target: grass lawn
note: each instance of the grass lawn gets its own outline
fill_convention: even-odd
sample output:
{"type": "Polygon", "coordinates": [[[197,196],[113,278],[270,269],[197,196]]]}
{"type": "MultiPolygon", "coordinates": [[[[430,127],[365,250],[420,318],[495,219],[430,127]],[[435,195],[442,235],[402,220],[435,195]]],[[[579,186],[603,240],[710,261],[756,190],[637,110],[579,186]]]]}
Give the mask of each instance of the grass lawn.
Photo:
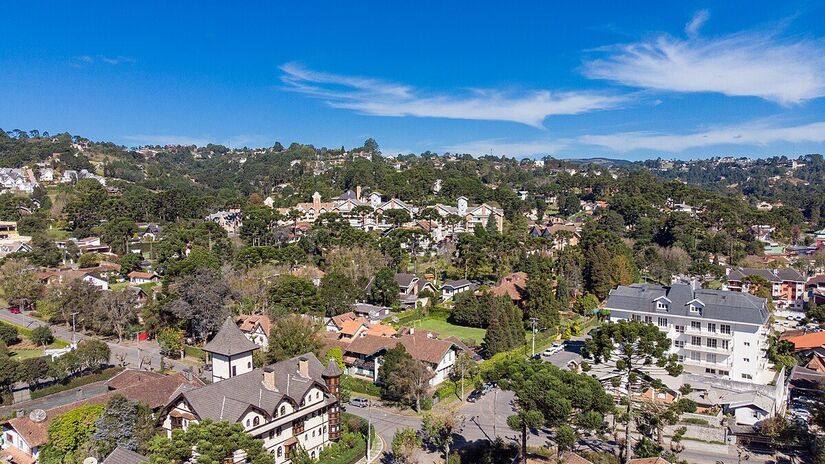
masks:
{"type": "MultiPolygon", "coordinates": [[[[8,347],[13,359],[18,360],[43,356],[44,352],[42,348],[34,345],[28,338],[32,330],[5,322],[0,322],[0,325],[4,325],[13,327],[17,329],[20,338],[20,342],[8,347]]],[[[46,348],[55,349],[67,347],[70,343],[61,339],[55,339],[53,343],[46,348]]]]}
{"type": "Polygon", "coordinates": [[[452,324],[443,319],[439,318],[428,317],[428,318],[408,324],[414,327],[437,332],[442,339],[451,336],[455,336],[462,340],[472,339],[475,340],[475,344],[479,344],[483,341],[486,331],[485,329],[469,327],[465,327],[452,324]]]}

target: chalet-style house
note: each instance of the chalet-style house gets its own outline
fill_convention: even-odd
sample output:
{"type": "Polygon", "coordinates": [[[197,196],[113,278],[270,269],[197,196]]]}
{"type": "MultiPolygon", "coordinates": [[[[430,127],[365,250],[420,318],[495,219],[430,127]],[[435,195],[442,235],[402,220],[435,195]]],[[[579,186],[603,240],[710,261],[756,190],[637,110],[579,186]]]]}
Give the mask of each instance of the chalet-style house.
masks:
{"type": "Polygon", "coordinates": [[[269,339],[271,328],[271,322],[268,316],[264,315],[240,315],[235,318],[235,321],[242,333],[251,341],[266,351],[269,345],[269,339]]]}
{"type": "Polygon", "coordinates": [[[441,292],[442,301],[446,301],[461,293],[472,290],[474,286],[468,279],[459,279],[457,280],[448,280],[442,285],[441,292]]]}
{"type": "MultiPolygon", "coordinates": [[[[312,352],[261,368],[253,369],[199,388],[180,389],[161,412],[159,421],[170,437],[174,429],[187,429],[189,425],[208,419],[215,421],[227,421],[241,424],[247,433],[263,441],[263,447],[274,455],[276,464],[288,463],[296,449],[304,449],[312,459],[317,459],[324,448],[340,438],[341,426],[339,381],[342,371],[333,359],[325,368],[312,352]]],[[[235,338],[222,336],[218,339],[230,341],[235,338]]],[[[231,347],[223,347],[222,351],[232,351],[231,347]]],[[[251,351],[247,357],[251,364],[251,351]]],[[[233,322],[231,328],[238,331],[233,322]]]]}
{"type": "Polygon", "coordinates": [[[490,288],[490,294],[497,297],[504,296],[508,297],[515,304],[519,305],[524,301],[527,296],[527,281],[528,277],[525,272],[515,272],[503,277],[496,286],[490,288]]]}
{"type": "Polygon", "coordinates": [[[460,341],[451,339],[441,340],[436,338],[431,332],[411,331],[398,337],[381,336],[368,334],[354,339],[344,347],[344,360],[349,375],[361,377],[373,381],[379,381],[379,368],[386,351],[401,343],[412,357],[431,369],[433,376],[429,383],[432,387],[438,385],[448,378],[453,368],[457,354],[467,348],[460,341]]]}
{"type": "Polygon", "coordinates": [[[798,271],[791,267],[779,269],[766,269],[752,268],[732,267],[726,269],[727,279],[725,289],[732,291],[749,291],[750,285],[745,278],[749,276],[759,276],[766,280],[771,286],[771,294],[777,307],[801,310],[803,306],[803,300],[806,280],[798,271]]]}
{"type": "Polygon", "coordinates": [[[219,382],[252,371],[253,367],[252,360],[253,352],[261,347],[248,338],[236,324],[232,316],[229,315],[216,335],[202,349],[209,354],[212,366],[212,382],[219,382]]]}
{"type": "Polygon", "coordinates": [[[138,285],[157,282],[159,280],[159,276],[154,273],[150,273],[139,271],[131,271],[127,276],[131,284],[138,285]]]}
{"type": "Polygon", "coordinates": [[[101,290],[109,290],[109,284],[108,280],[96,272],[95,268],[90,269],[82,269],[76,270],[72,269],[58,270],[47,270],[36,274],[39,281],[45,285],[49,285],[66,283],[76,279],[80,279],[96,287],[101,290]]]}

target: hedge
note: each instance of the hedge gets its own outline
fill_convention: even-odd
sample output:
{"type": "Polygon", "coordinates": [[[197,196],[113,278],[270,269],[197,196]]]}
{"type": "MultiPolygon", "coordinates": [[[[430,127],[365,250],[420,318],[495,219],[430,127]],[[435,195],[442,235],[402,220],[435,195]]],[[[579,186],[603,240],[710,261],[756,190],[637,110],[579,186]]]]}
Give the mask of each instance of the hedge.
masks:
{"type": "Polygon", "coordinates": [[[376,397],[380,397],[382,393],[381,388],[373,383],[366,380],[360,379],[345,375],[341,376],[341,387],[352,392],[368,395],[376,397]]]}
{"type": "Polygon", "coordinates": [[[98,373],[78,376],[73,378],[68,383],[57,383],[44,388],[31,391],[31,399],[41,398],[52,394],[77,388],[95,382],[109,380],[124,369],[121,367],[110,367],[98,373]]]}

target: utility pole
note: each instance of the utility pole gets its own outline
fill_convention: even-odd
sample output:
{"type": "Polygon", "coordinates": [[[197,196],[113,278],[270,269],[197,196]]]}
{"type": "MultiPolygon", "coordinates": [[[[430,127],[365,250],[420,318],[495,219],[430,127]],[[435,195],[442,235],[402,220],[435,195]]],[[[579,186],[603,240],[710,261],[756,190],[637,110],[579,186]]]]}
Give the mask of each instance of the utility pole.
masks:
{"type": "Polygon", "coordinates": [[[538,319],[534,317],[529,319],[532,325],[532,355],[530,356],[535,356],[535,340],[537,328],[538,319]]]}
{"type": "Polygon", "coordinates": [[[370,460],[371,448],[371,434],[372,430],[371,425],[371,407],[372,401],[368,400],[368,423],[367,440],[366,463],[369,464],[370,460]]]}
{"type": "Polygon", "coordinates": [[[76,326],[75,319],[78,312],[73,312],[71,313],[72,317],[72,346],[76,348],[77,344],[76,335],[76,326]]]}

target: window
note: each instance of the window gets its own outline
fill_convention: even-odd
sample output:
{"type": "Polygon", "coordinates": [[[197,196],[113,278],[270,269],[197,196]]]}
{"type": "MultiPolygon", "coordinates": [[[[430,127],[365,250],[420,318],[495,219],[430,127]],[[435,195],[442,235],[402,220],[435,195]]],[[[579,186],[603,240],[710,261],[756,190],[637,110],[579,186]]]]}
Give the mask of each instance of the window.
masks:
{"type": "Polygon", "coordinates": [[[720,370],[719,373],[720,375],[727,376],[729,375],[729,371],[725,370],[720,370]]]}
{"type": "Polygon", "coordinates": [[[716,370],[711,368],[706,368],[705,372],[709,374],[716,374],[716,370]]]}
{"type": "Polygon", "coordinates": [[[684,333],[685,331],[685,326],[681,325],[676,325],[675,328],[677,333],[684,333]]]}
{"type": "Polygon", "coordinates": [[[285,415],[286,411],[285,405],[282,405],[280,408],[280,415],[285,415]]]}
{"type": "Polygon", "coordinates": [[[748,347],[750,346],[750,342],[744,342],[744,346],[748,346],[748,347]]]}
{"type": "Polygon", "coordinates": [[[715,363],[717,362],[716,354],[714,354],[710,353],[706,355],[706,358],[707,362],[716,364],[715,363]]]}
{"type": "Polygon", "coordinates": [[[659,317],[658,320],[658,326],[661,327],[666,327],[668,326],[668,322],[667,318],[659,317]]]}
{"type": "Polygon", "coordinates": [[[744,363],[745,362],[748,362],[749,364],[750,360],[749,358],[743,358],[744,363]]]}
{"type": "Polygon", "coordinates": [[[277,436],[280,436],[282,432],[281,427],[277,427],[275,431],[277,436]]]}
{"type": "Polygon", "coordinates": [[[715,333],[716,331],[716,324],[714,323],[708,323],[707,326],[707,331],[710,332],[715,333]]]}
{"type": "Polygon", "coordinates": [[[752,380],[752,375],[743,373],[741,376],[744,379],[752,380]]]}
{"type": "Polygon", "coordinates": [[[657,304],[657,310],[663,310],[667,311],[668,307],[668,306],[665,302],[661,301],[658,301],[657,304]]]}
{"type": "Polygon", "coordinates": [[[696,336],[692,336],[694,337],[691,337],[691,345],[694,346],[701,346],[701,337],[696,336]]]}
{"type": "Polygon", "coordinates": [[[274,430],[270,430],[269,435],[269,439],[273,439],[274,437],[274,430]]]}
{"type": "Polygon", "coordinates": [[[327,433],[327,426],[324,426],[323,429],[323,433],[327,433]]]}
{"type": "Polygon", "coordinates": [[[697,321],[691,321],[691,329],[697,331],[701,331],[701,322],[697,321]]]}
{"type": "Polygon", "coordinates": [[[685,344],[686,343],[682,340],[678,340],[674,341],[674,346],[677,348],[684,348],[685,344]]]}
{"type": "Polygon", "coordinates": [[[231,376],[233,376],[233,377],[237,375],[237,366],[232,366],[231,372],[231,376]]]}
{"type": "Polygon", "coordinates": [[[248,368],[252,369],[250,368],[252,368],[252,363],[250,362],[252,361],[248,362],[248,368]]]}
{"type": "Polygon", "coordinates": [[[731,326],[726,324],[721,324],[720,327],[720,333],[730,335],[731,333],[731,326]]]}
{"type": "Polygon", "coordinates": [[[251,423],[250,419],[247,418],[246,421],[246,427],[250,427],[251,423]]]}
{"type": "Polygon", "coordinates": [[[680,362],[684,362],[685,358],[684,355],[678,355],[678,361],[680,362]]]}
{"type": "Polygon", "coordinates": [[[690,312],[693,313],[697,313],[700,311],[700,307],[696,305],[692,304],[690,306],[690,312]]]}
{"type": "Polygon", "coordinates": [[[717,348],[717,339],[709,338],[706,341],[706,343],[707,347],[712,348],[717,348]]]}
{"type": "Polygon", "coordinates": [[[631,319],[634,321],[641,321],[642,319],[643,318],[639,315],[634,314],[634,315],[631,316],[631,319]]]}
{"type": "Polygon", "coordinates": [[[729,341],[727,340],[722,340],[721,343],[721,348],[727,350],[729,349],[729,341]]]}
{"type": "Polygon", "coordinates": [[[652,316],[645,316],[644,321],[645,323],[650,324],[654,321],[653,320],[652,316]]]}
{"type": "Polygon", "coordinates": [[[701,353],[693,351],[691,353],[690,351],[691,359],[691,360],[696,361],[701,361],[701,353]]]}
{"type": "Polygon", "coordinates": [[[253,426],[258,426],[260,423],[260,418],[259,416],[255,416],[253,419],[253,426]]]}
{"type": "Polygon", "coordinates": [[[277,457],[282,457],[283,455],[283,448],[279,446],[277,449],[277,457]]]}

